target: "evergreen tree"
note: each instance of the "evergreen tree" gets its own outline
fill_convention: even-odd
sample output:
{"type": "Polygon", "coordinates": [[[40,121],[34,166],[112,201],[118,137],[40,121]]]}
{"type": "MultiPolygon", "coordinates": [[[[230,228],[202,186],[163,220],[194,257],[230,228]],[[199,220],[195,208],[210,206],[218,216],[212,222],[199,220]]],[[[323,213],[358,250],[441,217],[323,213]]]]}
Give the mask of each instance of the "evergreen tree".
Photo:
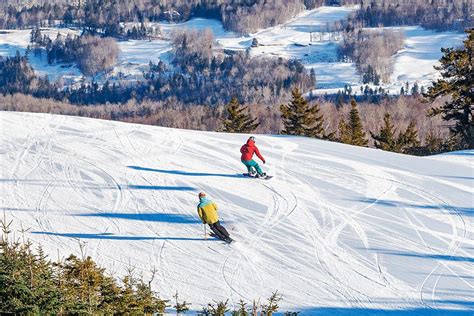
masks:
{"type": "Polygon", "coordinates": [[[425,143],[424,148],[426,154],[429,155],[434,154],[442,151],[444,141],[439,132],[440,131],[429,130],[428,133],[425,138],[424,143],[425,143]]]}
{"type": "Polygon", "coordinates": [[[364,132],[360,117],[357,108],[357,104],[354,98],[352,98],[351,103],[352,110],[351,108],[348,123],[342,117],[338,125],[338,135],[337,140],[343,143],[359,146],[368,146],[368,141],[366,138],[366,133],[364,132]]]}
{"type": "Polygon", "coordinates": [[[344,101],[344,96],[342,94],[340,90],[337,92],[336,99],[336,106],[338,109],[342,107],[344,103],[345,99],[344,101]]]}
{"type": "Polygon", "coordinates": [[[338,135],[337,139],[338,141],[346,144],[350,144],[351,142],[351,137],[349,131],[349,127],[347,123],[345,122],[344,118],[341,118],[338,125],[338,135]]]}
{"type": "Polygon", "coordinates": [[[310,84],[312,88],[316,88],[316,82],[317,84],[316,75],[314,68],[311,68],[310,73],[310,82],[311,82],[310,84]]]}
{"type": "Polygon", "coordinates": [[[400,132],[396,138],[395,132],[395,128],[392,123],[390,114],[386,112],[384,119],[384,124],[377,135],[371,132],[371,136],[374,140],[375,147],[383,150],[395,152],[406,153],[412,153],[415,148],[420,146],[417,129],[414,121],[411,121],[407,128],[404,132],[400,132]]]}
{"type": "MultiPolygon", "coordinates": [[[[106,275],[105,270],[97,266],[95,262],[89,257],[81,258],[71,255],[64,262],[54,263],[48,260],[41,247],[34,253],[31,242],[10,241],[8,237],[10,233],[9,228],[10,224],[0,221],[2,229],[2,235],[0,241],[0,312],[16,314],[46,315],[53,314],[85,314],[96,315],[129,314],[138,315],[159,313],[163,314],[165,310],[167,301],[161,299],[155,295],[151,289],[151,282],[145,283],[143,279],[137,280],[130,276],[123,278],[123,286],[119,286],[112,276],[106,275]]],[[[181,309],[189,303],[180,303],[181,309]]]]}
{"type": "Polygon", "coordinates": [[[239,302],[237,305],[238,305],[238,309],[237,309],[232,312],[232,316],[248,316],[249,314],[247,309],[246,304],[241,298],[239,302]]]}
{"type": "Polygon", "coordinates": [[[279,307],[279,303],[282,298],[282,295],[278,294],[277,290],[273,292],[269,299],[268,299],[266,304],[261,305],[262,311],[262,315],[267,316],[271,316],[276,312],[278,311],[279,307]]]}
{"type": "Polygon", "coordinates": [[[377,135],[371,132],[371,136],[374,140],[374,144],[376,148],[388,151],[398,152],[399,148],[397,140],[395,136],[395,130],[394,126],[391,121],[391,115],[387,112],[384,117],[384,124],[377,135]]]}
{"type": "Polygon", "coordinates": [[[320,138],[326,138],[327,135],[324,134],[323,121],[323,116],[319,115],[320,109],[318,105],[310,106],[304,98],[298,88],[292,90],[292,100],[286,105],[280,105],[281,116],[283,121],[284,127],[282,134],[291,135],[296,135],[320,138]]]}
{"type": "Polygon", "coordinates": [[[411,92],[412,95],[414,96],[418,96],[419,94],[419,86],[417,82],[415,82],[412,87],[411,92]]]}
{"type": "Polygon", "coordinates": [[[375,70],[370,64],[367,68],[363,75],[362,82],[365,84],[373,82],[374,84],[378,86],[380,83],[380,77],[375,70]]]}
{"type": "Polygon", "coordinates": [[[30,34],[30,43],[40,46],[42,45],[42,41],[43,37],[40,30],[39,26],[35,26],[37,27],[33,28],[30,34]]]}
{"type": "Polygon", "coordinates": [[[208,303],[208,307],[203,308],[202,314],[212,316],[225,316],[225,314],[229,311],[228,306],[228,300],[224,301],[216,302],[216,306],[212,303],[208,303]]]}
{"type": "Polygon", "coordinates": [[[175,295],[173,295],[173,298],[175,298],[175,305],[172,307],[176,309],[176,314],[177,316],[189,310],[189,305],[191,304],[183,300],[182,303],[179,299],[178,291],[177,290],[175,295]]]}
{"type": "Polygon", "coordinates": [[[60,293],[57,287],[52,263],[46,257],[42,249],[39,247],[39,255],[34,254],[32,248],[32,244],[28,241],[24,243],[9,240],[10,228],[11,223],[0,221],[2,232],[2,237],[0,241],[0,312],[19,314],[37,314],[41,313],[50,314],[54,314],[58,312],[60,303],[60,293]]]}
{"type": "Polygon", "coordinates": [[[57,287],[57,279],[52,262],[48,259],[41,246],[37,248],[39,253],[35,255],[36,261],[31,269],[32,273],[35,277],[33,282],[31,283],[34,287],[33,296],[38,311],[42,311],[44,313],[52,313],[56,311],[60,305],[60,293],[57,287]]]}
{"type": "Polygon", "coordinates": [[[248,112],[248,107],[243,107],[238,101],[234,96],[226,107],[227,116],[223,122],[223,126],[222,131],[226,132],[235,133],[249,133],[255,130],[260,124],[256,119],[252,118],[252,116],[245,112],[248,112]]]}
{"type": "Polygon", "coordinates": [[[434,68],[441,72],[441,76],[428,91],[425,95],[431,101],[441,96],[450,96],[443,106],[435,108],[429,114],[433,116],[441,115],[444,120],[455,124],[450,127],[450,131],[453,136],[459,138],[459,147],[473,149],[474,147],[474,108],[473,110],[474,99],[474,27],[466,31],[468,37],[464,42],[464,47],[456,49],[451,48],[441,49],[444,55],[440,60],[441,65],[434,68]]]}
{"type": "Polygon", "coordinates": [[[63,276],[68,282],[63,289],[63,296],[65,299],[64,305],[69,312],[81,314],[84,313],[89,314],[98,313],[101,309],[104,299],[102,290],[104,283],[110,284],[114,281],[109,277],[105,275],[105,269],[98,267],[96,263],[88,256],[83,259],[70,255],[65,261],[61,268],[63,276]]]}
{"type": "Polygon", "coordinates": [[[399,150],[404,153],[411,153],[414,148],[419,147],[421,143],[420,143],[418,135],[418,132],[414,121],[411,121],[404,133],[400,133],[400,134],[397,141],[399,150]]]}

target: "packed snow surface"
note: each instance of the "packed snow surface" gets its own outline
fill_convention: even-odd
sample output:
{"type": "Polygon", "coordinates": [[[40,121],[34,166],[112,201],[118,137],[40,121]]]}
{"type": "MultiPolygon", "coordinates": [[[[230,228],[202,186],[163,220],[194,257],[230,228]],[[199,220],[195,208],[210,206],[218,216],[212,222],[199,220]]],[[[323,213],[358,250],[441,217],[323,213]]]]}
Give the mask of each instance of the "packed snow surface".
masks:
{"type": "Polygon", "coordinates": [[[0,166],[2,171],[0,206],[7,220],[13,220],[13,230],[27,229],[26,237],[42,244],[53,259],[79,253],[79,242],[86,242],[86,253],[118,276],[133,266],[136,274],[148,277],[153,266],[159,271],[152,283],[164,298],[171,298],[177,289],[196,311],[212,300],[229,300],[232,307],[241,299],[248,301],[267,297],[275,290],[284,295],[280,310],[303,310],[303,315],[346,314],[405,314],[425,312],[429,315],[472,315],[474,292],[474,205],[473,196],[474,174],[474,150],[422,158],[300,137],[257,135],[256,142],[267,161],[264,169],[275,177],[269,181],[244,178],[239,149],[249,135],[191,131],[55,115],[0,112],[0,166]],[[197,193],[203,191],[218,204],[221,221],[236,241],[229,245],[205,235],[196,211],[197,193]]]}

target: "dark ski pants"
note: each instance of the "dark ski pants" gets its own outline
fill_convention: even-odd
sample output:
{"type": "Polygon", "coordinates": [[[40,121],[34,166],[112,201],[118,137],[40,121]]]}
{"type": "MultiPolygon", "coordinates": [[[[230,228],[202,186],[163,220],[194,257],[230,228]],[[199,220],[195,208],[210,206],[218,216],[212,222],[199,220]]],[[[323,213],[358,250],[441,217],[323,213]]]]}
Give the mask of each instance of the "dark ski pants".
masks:
{"type": "Polygon", "coordinates": [[[221,225],[219,221],[217,221],[217,222],[213,224],[209,224],[210,229],[212,230],[215,235],[221,239],[227,239],[229,238],[229,234],[225,228],[221,225]]]}

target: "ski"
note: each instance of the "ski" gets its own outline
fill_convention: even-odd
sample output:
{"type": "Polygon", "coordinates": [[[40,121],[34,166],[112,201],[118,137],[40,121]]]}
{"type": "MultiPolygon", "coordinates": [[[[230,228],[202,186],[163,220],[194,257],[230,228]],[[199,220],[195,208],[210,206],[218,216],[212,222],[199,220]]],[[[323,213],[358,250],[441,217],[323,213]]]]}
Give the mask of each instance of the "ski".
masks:
{"type": "Polygon", "coordinates": [[[213,237],[228,244],[232,243],[233,242],[235,241],[233,239],[229,237],[229,240],[225,240],[220,238],[216,235],[213,233],[208,234],[212,237],[213,237]]]}

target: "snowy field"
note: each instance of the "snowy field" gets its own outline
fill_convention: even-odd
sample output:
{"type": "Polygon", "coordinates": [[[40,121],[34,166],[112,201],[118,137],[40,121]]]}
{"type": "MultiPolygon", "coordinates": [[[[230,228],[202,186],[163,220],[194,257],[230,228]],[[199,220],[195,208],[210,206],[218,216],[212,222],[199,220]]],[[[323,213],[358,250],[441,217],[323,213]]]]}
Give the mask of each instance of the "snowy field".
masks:
{"type": "Polygon", "coordinates": [[[441,47],[448,48],[461,46],[466,37],[465,33],[453,32],[438,32],[426,30],[419,27],[401,27],[400,29],[404,32],[406,37],[405,46],[395,57],[394,73],[391,79],[395,86],[399,83],[408,82],[416,82],[421,86],[426,86],[430,85],[432,79],[437,77],[438,73],[433,67],[439,60],[442,56],[441,47]]]}
{"type": "Polygon", "coordinates": [[[239,148],[248,135],[200,132],[45,114],[0,112],[0,166],[2,174],[0,208],[8,220],[13,220],[14,230],[29,229],[25,236],[42,244],[52,258],[79,252],[79,241],[86,242],[86,252],[104,266],[121,275],[130,266],[147,277],[154,266],[159,270],[153,285],[168,300],[176,290],[197,310],[209,301],[228,299],[233,307],[241,298],[248,301],[268,297],[275,289],[284,295],[280,310],[299,310],[304,315],[415,315],[474,315],[474,150],[421,158],[299,137],[257,136],[257,144],[268,162],[263,168],[275,177],[268,181],[242,178],[239,148]],[[220,218],[237,242],[228,245],[203,235],[203,227],[196,214],[197,194],[203,190],[220,206],[220,218]]]}
{"type": "MultiPolygon", "coordinates": [[[[356,71],[354,64],[337,61],[337,49],[339,37],[324,32],[335,23],[345,19],[356,7],[322,7],[304,12],[282,25],[262,30],[247,36],[239,36],[232,32],[225,31],[221,23],[216,20],[197,18],[179,24],[153,23],[162,30],[164,40],[135,40],[119,42],[120,53],[117,64],[110,75],[110,80],[141,80],[143,71],[147,71],[150,60],[156,63],[160,60],[170,63],[171,42],[167,39],[173,31],[185,29],[195,29],[199,30],[210,29],[214,34],[218,47],[231,50],[245,50],[251,46],[252,39],[256,38],[261,46],[250,48],[251,54],[255,56],[270,56],[300,59],[307,69],[315,68],[317,80],[317,89],[312,92],[316,94],[335,93],[348,85],[356,92],[360,92],[361,80],[356,71]]],[[[407,80],[412,85],[416,82],[420,86],[429,86],[432,79],[436,78],[437,74],[433,67],[442,55],[440,51],[440,47],[453,47],[461,45],[465,35],[457,32],[435,32],[416,27],[400,27],[406,37],[406,45],[394,58],[395,68],[391,83],[382,85],[392,93],[398,93],[407,80]]],[[[48,74],[52,80],[63,78],[66,83],[81,81],[80,71],[73,65],[48,65],[45,58],[32,56],[31,61],[35,69],[42,75],[48,74]]],[[[0,56],[14,55],[17,49],[23,54],[29,42],[30,30],[0,30],[0,56]]],[[[77,31],[66,29],[49,29],[45,32],[55,37],[57,31],[78,33],[77,31]]]]}
{"type": "MultiPolygon", "coordinates": [[[[67,64],[48,64],[46,56],[44,53],[40,56],[36,56],[31,52],[28,57],[35,72],[42,76],[48,76],[49,79],[53,81],[62,79],[66,83],[79,82],[82,76],[80,70],[75,65],[67,64]]],[[[15,56],[17,51],[23,56],[25,53],[30,42],[30,38],[31,30],[0,30],[0,56],[15,56]]],[[[41,28],[42,34],[47,35],[54,40],[59,32],[62,36],[67,36],[67,34],[76,35],[81,33],[77,30],[64,28],[41,28]]]]}

